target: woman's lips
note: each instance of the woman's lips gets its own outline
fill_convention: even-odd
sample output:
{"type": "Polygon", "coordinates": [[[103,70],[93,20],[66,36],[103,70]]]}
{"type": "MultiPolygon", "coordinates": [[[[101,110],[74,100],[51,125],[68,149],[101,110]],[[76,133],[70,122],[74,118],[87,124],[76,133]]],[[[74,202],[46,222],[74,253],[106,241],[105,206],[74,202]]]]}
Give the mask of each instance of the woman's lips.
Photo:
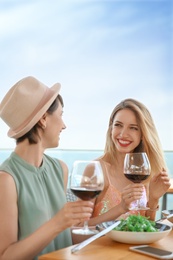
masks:
{"type": "Polygon", "coordinates": [[[131,141],[124,140],[120,139],[118,139],[118,142],[121,146],[126,147],[130,145],[131,143],[131,141]]]}

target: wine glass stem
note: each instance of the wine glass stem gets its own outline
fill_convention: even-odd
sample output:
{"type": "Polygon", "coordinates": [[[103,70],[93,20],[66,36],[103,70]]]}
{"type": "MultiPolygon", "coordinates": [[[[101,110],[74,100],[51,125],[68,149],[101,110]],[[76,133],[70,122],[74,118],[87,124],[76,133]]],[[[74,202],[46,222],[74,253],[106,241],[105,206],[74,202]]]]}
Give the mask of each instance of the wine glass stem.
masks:
{"type": "Polygon", "coordinates": [[[140,199],[138,199],[137,202],[137,207],[140,208],[140,199]]]}
{"type": "Polygon", "coordinates": [[[88,231],[88,221],[84,221],[84,230],[87,231],[88,231]]]}

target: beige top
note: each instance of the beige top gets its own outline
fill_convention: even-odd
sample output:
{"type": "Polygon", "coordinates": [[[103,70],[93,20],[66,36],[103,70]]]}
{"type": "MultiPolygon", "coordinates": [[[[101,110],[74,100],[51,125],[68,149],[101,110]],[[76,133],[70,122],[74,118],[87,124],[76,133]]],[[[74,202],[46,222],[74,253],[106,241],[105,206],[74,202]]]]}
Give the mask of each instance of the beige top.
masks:
{"type": "MultiPolygon", "coordinates": [[[[104,175],[107,180],[106,184],[107,183],[108,183],[105,188],[96,199],[93,213],[93,217],[95,217],[102,214],[106,212],[110,209],[120,204],[121,200],[121,192],[115,187],[112,184],[109,177],[109,173],[107,165],[107,163],[102,160],[101,161],[105,174],[104,175]]],[[[143,193],[143,197],[141,199],[142,206],[146,206],[147,202],[147,198],[146,193],[146,192],[143,193]]],[[[124,218],[128,216],[130,214],[138,214],[138,211],[130,211],[125,214],[122,215],[118,218],[124,218]]],[[[145,215],[145,211],[141,211],[140,213],[141,215],[145,215]]],[[[134,205],[138,202],[134,202],[133,205],[134,205]]]]}

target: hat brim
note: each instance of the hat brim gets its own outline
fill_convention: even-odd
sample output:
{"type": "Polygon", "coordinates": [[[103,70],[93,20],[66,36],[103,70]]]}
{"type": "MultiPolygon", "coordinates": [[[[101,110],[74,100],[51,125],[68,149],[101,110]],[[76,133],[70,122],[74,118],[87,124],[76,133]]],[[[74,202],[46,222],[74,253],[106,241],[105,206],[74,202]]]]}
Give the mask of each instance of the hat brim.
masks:
{"type": "Polygon", "coordinates": [[[26,124],[21,130],[17,131],[13,130],[14,129],[9,129],[8,133],[6,134],[11,138],[15,138],[15,139],[20,137],[24,135],[29,131],[32,129],[32,128],[40,119],[48,109],[56,98],[58,96],[61,86],[59,83],[55,83],[50,89],[52,93],[49,99],[40,110],[36,112],[32,119],[28,122],[26,124]]]}

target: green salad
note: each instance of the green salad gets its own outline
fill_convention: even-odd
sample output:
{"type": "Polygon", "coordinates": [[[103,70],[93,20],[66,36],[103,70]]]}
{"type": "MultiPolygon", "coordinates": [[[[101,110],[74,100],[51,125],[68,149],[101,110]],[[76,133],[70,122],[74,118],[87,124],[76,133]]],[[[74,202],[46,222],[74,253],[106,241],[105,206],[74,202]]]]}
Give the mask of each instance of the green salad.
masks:
{"type": "Polygon", "coordinates": [[[140,232],[155,232],[160,231],[156,228],[156,224],[155,222],[150,220],[146,217],[139,215],[129,215],[127,219],[123,219],[119,220],[121,221],[119,225],[112,230],[123,231],[140,232]]]}

